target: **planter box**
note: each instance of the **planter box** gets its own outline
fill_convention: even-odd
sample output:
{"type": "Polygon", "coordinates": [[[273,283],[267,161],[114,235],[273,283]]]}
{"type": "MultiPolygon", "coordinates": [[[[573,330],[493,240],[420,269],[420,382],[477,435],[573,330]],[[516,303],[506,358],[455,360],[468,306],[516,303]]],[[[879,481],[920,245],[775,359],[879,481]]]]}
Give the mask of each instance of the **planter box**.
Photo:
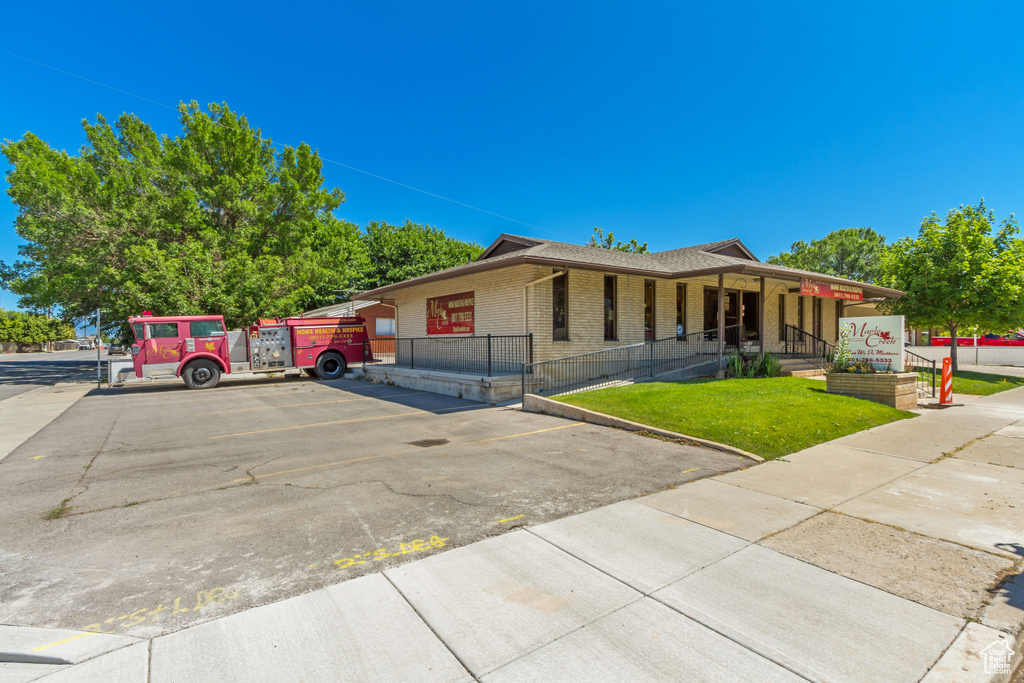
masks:
{"type": "Polygon", "coordinates": [[[833,394],[839,394],[882,403],[901,410],[914,410],[917,406],[917,377],[916,373],[874,374],[828,373],[826,376],[827,392],[833,394]]]}

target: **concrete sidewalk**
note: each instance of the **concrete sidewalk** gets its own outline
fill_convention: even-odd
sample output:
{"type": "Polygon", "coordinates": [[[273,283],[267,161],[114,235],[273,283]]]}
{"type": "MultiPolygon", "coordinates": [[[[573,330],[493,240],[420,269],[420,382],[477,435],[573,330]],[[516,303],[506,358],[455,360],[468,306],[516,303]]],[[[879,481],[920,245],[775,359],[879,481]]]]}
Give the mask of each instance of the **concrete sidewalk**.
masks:
{"type": "Polygon", "coordinates": [[[1024,613],[1024,388],[863,432],[774,461],[500,536],[284,601],[218,619],[148,641],[113,635],[0,626],[0,681],[183,681],[485,680],[928,681],[1007,680],[984,669],[999,666],[998,655],[1012,649],[1018,660],[1024,613]]]}

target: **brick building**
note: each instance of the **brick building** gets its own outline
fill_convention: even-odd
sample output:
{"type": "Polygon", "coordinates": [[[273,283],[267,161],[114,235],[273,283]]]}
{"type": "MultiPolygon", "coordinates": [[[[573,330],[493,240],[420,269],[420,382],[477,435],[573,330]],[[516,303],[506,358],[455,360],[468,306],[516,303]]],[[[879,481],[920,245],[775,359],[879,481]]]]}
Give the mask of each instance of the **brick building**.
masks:
{"type": "Polygon", "coordinates": [[[648,254],[638,254],[502,234],[473,262],[359,294],[354,299],[366,302],[387,300],[395,303],[398,338],[533,334],[533,359],[541,361],[675,336],[678,330],[724,337],[726,345],[750,352],[783,350],[788,325],[827,341],[835,341],[844,300],[832,296],[878,299],[899,296],[901,292],[865,283],[763,263],[736,239],[648,254]],[[823,293],[815,297],[801,293],[802,280],[808,290],[823,293]]]}

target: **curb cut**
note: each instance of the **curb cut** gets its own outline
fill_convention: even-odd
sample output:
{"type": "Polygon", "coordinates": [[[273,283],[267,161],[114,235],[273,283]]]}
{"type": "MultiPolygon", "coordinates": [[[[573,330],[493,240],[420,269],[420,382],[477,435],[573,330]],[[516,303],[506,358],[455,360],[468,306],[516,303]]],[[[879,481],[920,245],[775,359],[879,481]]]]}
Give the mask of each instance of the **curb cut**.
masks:
{"type": "Polygon", "coordinates": [[[673,439],[681,439],[709,448],[751,459],[758,463],[766,461],[762,457],[728,445],[635,422],[566,404],[532,394],[528,394],[523,397],[522,408],[524,412],[541,413],[604,426],[615,427],[634,432],[644,431],[673,439]]]}

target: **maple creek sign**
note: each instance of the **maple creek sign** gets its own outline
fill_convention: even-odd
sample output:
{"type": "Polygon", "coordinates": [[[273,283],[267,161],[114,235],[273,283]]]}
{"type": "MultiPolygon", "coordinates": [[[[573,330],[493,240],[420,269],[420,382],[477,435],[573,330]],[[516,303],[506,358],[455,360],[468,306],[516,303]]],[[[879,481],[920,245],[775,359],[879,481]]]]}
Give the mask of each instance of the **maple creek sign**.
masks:
{"type": "Polygon", "coordinates": [[[825,298],[830,298],[854,301],[863,301],[863,289],[855,286],[821,282],[814,280],[803,278],[801,280],[801,294],[815,296],[825,298]]]}
{"type": "Polygon", "coordinates": [[[849,350],[853,361],[865,360],[880,370],[890,369],[896,372],[904,372],[904,316],[875,316],[873,317],[853,317],[840,319],[840,332],[849,332],[849,350]]]}
{"type": "Polygon", "coordinates": [[[474,291],[427,299],[427,334],[474,334],[475,301],[474,291]]]}

